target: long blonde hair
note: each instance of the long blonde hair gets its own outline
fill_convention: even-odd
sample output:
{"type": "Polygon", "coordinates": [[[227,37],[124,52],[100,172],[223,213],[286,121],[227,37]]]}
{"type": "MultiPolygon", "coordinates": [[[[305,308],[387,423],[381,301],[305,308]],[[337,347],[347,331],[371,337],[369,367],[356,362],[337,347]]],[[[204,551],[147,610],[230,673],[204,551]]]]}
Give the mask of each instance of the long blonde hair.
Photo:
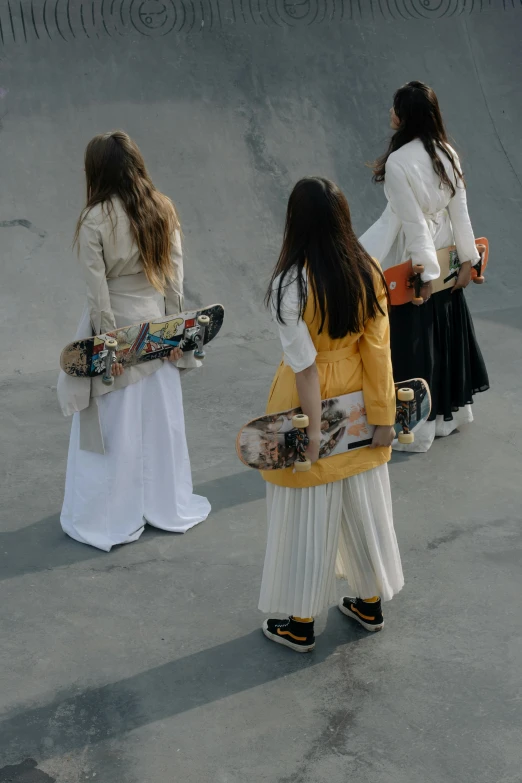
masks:
{"type": "Polygon", "coordinates": [[[87,192],[87,201],[77,223],[74,239],[76,245],[81,227],[89,211],[100,203],[112,217],[112,197],[119,196],[130,222],[131,230],[139,251],[147,279],[158,291],[163,292],[167,281],[171,279],[174,271],[171,259],[171,247],[173,231],[181,229],[175,206],[170,199],[156,189],[146,168],[143,157],[136,143],[124,131],[115,131],[95,136],[88,144],[85,153],[85,168],[87,192]]]}

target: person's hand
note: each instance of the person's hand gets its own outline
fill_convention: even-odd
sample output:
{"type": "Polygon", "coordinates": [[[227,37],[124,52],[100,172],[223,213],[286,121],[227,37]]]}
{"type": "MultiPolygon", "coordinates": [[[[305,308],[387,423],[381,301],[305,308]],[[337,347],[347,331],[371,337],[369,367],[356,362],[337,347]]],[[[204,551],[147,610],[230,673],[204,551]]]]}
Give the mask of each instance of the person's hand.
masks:
{"type": "Polygon", "coordinates": [[[182,358],[184,354],[182,350],[178,347],[176,347],[171,350],[167,357],[164,357],[164,361],[167,361],[174,362],[182,358]]]}
{"type": "Polygon", "coordinates": [[[459,273],[455,284],[452,289],[452,293],[456,292],[456,291],[467,287],[471,280],[471,261],[468,261],[461,264],[459,273]]]}
{"type": "Polygon", "coordinates": [[[309,443],[306,449],[305,455],[312,463],[316,462],[319,458],[319,454],[321,438],[320,433],[313,433],[307,432],[309,443]]]}
{"type": "Polygon", "coordinates": [[[393,426],[385,425],[378,425],[375,429],[370,448],[387,447],[391,445],[396,436],[395,430],[393,426]]]}
{"type": "Polygon", "coordinates": [[[424,282],[423,283],[420,289],[420,293],[419,294],[422,299],[422,303],[417,303],[413,302],[416,306],[420,306],[429,300],[429,299],[432,294],[432,281],[424,282]]]}
{"type": "MultiPolygon", "coordinates": [[[[164,361],[175,362],[183,357],[183,352],[180,348],[176,347],[171,350],[167,357],[164,357],[164,361]]],[[[118,362],[114,362],[112,366],[112,374],[116,377],[123,375],[124,371],[124,366],[118,362]]]]}

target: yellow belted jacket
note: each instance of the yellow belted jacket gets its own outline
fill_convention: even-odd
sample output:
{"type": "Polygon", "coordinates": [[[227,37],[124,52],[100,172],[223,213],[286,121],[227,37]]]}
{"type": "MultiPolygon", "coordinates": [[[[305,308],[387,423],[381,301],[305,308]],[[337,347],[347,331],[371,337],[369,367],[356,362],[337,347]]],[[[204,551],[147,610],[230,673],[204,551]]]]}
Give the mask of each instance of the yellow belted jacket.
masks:
{"type": "MultiPolygon", "coordinates": [[[[362,390],[369,424],[378,425],[392,425],[395,421],[395,394],[390,351],[389,323],[385,290],[380,278],[376,276],[375,282],[379,303],[384,314],[378,313],[376,317],[367,321],[362,332],[335,339],[329,338],[327,324],[319,334],[320,311],[315,312],[313,297],[310,292],[303,319],[307,326],[317,353],[316,360],[323,400],[352,392],[362,390]]],[[[374,468],[389,461],[392,447],[364,448],[321,459],[313,464],[310,472],[294,472],[292,468],[261,472],[267,482],[281,486],[295,488],[310,487],[337,481],[374,468]]],[[[282,361],[273,380],[265,413],[278,413],[300,405],[293,370],[282,361]]]]}

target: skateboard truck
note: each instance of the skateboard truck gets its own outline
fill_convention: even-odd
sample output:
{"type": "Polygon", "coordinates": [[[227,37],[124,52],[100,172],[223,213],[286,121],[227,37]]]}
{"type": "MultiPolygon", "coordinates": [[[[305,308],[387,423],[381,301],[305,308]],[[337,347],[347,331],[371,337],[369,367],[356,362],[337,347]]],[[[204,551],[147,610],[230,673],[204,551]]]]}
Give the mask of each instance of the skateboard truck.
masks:
{"type": "Polygon", "coordinates": [[[304,472],[310,470],[312,465],[311,461],[305,457],[306,448],[310,442],[305,429],[309,426],[309,417],[305,414],[300,413],[292,416],[292,425],[294,429],[285,434],[286,445],[296,449],[298,457],[294,463],[294,470],[297,472],[304,472]]]}
{"type": "Polygon", "coordinates": [[[416,264],[412,266],[413,274],[409,281],[409,287],[414,287],[414,295],[412,299],[412,303],[416,305],[421,305],[424,301],[421,295],[421,289],[423,285],[423,282],[420,275],[424,272],[424,266],[421,264],[416,264]]]}
{"type": "Polygon", "coordinates": [[[205,358],[206,354],[204,347],[207,327],[210,325],[210,318],[205,315],[199,315],[196,320],[195,324],[185,328],[179,347],[184,351],[184,356],[177,363],[178,369],[189,369],[196,368],[201,366],[201,361],[205,358]],[[196,345],[194,349],[184,348],[189,345],[196,345]]]}
{"type": "Polygon", "coordinates": [[[197,359],[202,360],[205,358],[206,354],[204,347],[205,338],[207,329],[210,324],[210,318],[205,315],[199,315],[197,320],[199,328],[197,335],[195,339],[197,346],[196,350],[194,352],[194,357],[197,359]]]}
{"type": "Polygon", "coordinates": [[[408,404],[400,406],[397,411],[396,420],[402,427],[402,431],[398,435],[398,441],[402,444],[410,444],[414,442],[414,433],[409,430],[409,426],[411,419],[411,407],[409,403],[413,402],[415,397],[413,389],[409,388],[399,388],[397,391],[397,397],[398,401],[408,403],[408,404]]]}
{"type": "Polygon", "coordinates": [[[114,377],[112,374],[112,366],[115,359],[115,355],[118,345],[117,339],[110,337],[106,337],[104,342],[105,362],[105,370],[101,381],[106,385],[112,385],[114,382],[114,377]]]}
{"type": "Polygon", "coordinates": [[[476,246],[480,256],[479,260],[472,268],[472,277],[472,281],[477,284],[482,284],[485,282],[485,278],[482,274],[482,267],[484,256],[486,249],[485,245],[479,244],[476,246]],[[476,275],[473,275],[474,271],[476,275]]]}

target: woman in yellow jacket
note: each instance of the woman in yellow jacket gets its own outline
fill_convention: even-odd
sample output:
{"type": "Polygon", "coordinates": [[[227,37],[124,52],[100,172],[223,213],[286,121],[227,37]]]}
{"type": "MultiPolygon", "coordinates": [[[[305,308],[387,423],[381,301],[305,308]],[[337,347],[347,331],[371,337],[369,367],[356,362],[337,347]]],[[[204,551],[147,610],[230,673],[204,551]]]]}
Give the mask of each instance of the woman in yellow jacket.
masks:
{"type": "Polygon", "coordinates": [[[354,595],[340,600],[339,609],[371,632],[383,628],[381,601],[388,601],[404,586],[402,567],[393,525],[392,504],[387,467],[394,435],[395,395],[390,355],[386,289],[380,268],[361,247],[352,228],[348,203],[340,188],[323,178],[306,178],[297,183],[289,199],[283,246],[268,290],[267,299],[278,325],[284,356],[270,390],[267,414],[300,406],[310,419],[307,455],[314,464],[308,473],[294,473],[292,468],[262,473],[267,483],[268,537],[259,605],[262,612],[290,615],[284,620],[266,619],[262,630],[269,639],[306,653],[315,647],[313,618],[335,599],[335,573],[347,580],[354,595]],[[368,421],[376,427],[371,446],[318,461],[322,400],[362,389],[368,421]]]}

